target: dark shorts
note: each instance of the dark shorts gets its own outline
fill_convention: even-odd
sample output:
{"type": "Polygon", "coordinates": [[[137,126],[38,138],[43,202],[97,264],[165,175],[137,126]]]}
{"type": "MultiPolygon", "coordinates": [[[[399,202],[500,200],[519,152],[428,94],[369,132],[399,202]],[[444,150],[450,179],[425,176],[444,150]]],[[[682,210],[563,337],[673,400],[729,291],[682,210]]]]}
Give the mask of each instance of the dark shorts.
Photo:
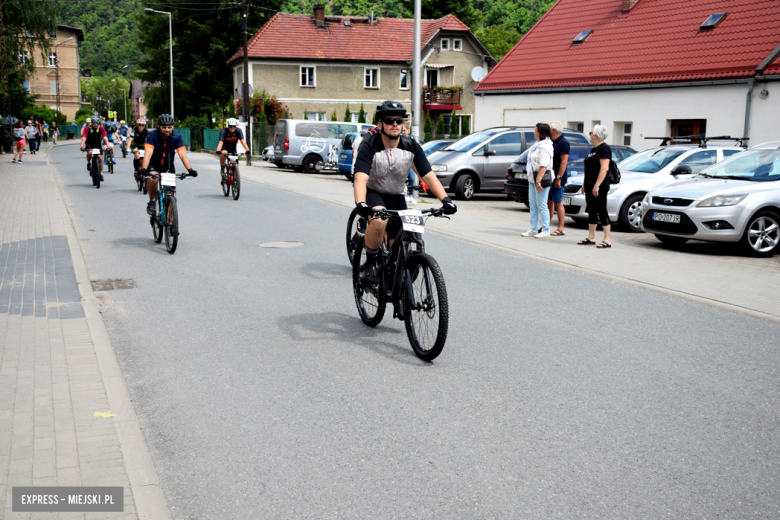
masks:
{"type": "Polygon", "coordinates": [[[233,155],[237,155],[237,146],[234,142],[232,145],[228,143],[223,143],[222,151],[225,151],[229,153],[227,154],[233,155]]]}
{"type": "Polygon", "coordinates": [[[563,196],[563,182],[560,188],[555,188],[555,185],[551,186],[549,194],[549,200],[554,203],[558,203],[562,202],[563,196]]]}
{"type": "MultiPolygon", "coordinates": [[[[390,210],[404,210],[408,209],[406,202],[405,196],[401,194],[397,195],[383,194],[367,188],[366,195],[366,204],[370,207],[382,206],[390,210]]],[[[395,239],[402,227],[400,220],[391,218],[388,221],[386,232],[389,239],[395,239]]]]}

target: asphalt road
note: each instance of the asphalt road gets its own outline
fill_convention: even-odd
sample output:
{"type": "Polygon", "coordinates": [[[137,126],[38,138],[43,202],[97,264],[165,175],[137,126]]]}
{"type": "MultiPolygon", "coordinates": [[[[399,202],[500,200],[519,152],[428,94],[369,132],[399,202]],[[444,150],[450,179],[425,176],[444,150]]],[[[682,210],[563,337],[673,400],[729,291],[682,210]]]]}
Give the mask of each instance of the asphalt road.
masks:
{"type": "MultiPolygon", "coordinates": [[[[239,202],[222,196],[217,174],[200,167],[200,177],[181,181],[178,190],[181,237],[175,256],[153,241],[145,210],[146,198],[134,189],[131,160],[118,158],[117,172],[95,191],[76,146],[62,146],[52,152],[93,280],[132,278],[137,289],[106,292],[102,312],[174,518],[692,518],[778,517],[780,513],[780,324],[565,270],[428,232],[426,247],[441,265],[450,295],[450,333],[443,354],[431,364],[418,361],[408,344],[402,322],[387,317],[377,329],[366,328],[356,313],[343,238],[348,209],[246,181],[239,202]],[[304,247],[266,250],[258,243],[301,240],[304,247]]],[[[468,214],[454,215],[452,227],[468,214]]],[[[217,159],[199,156],[198,165],[217,159]]]]}

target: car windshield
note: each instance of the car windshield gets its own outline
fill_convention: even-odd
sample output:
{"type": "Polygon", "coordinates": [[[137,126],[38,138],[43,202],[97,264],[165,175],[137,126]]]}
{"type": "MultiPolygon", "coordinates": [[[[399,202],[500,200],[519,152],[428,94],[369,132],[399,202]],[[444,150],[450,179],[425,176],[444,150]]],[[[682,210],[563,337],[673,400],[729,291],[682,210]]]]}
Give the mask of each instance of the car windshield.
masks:
{"type": "Polygon", "coordinates": [[[506,130],[499,128],[500,129],[495,129],[480,131],[465,137],[451,144],[444,149],[444,151],[452,151],[465,152],[470,150],[475,146],[483,142],[489,138],[506,130]]]}
{"type": "Polygon", "coordinates": [[[709,177],[744,180],[759,182],[771,182],[780,180],[780,150],[756,150],[742,152],[704,170],[699,175],[709,177]]]}
{"type": "Polygon", "coordinates": [[[432,141],[422,145],[421,147],[425,155],[430,155],[429,154],[441,149],[451,143],[453,141],[432,141]]]}
{"type": "Polygon", "coordinates": [[[656,173],[662,169],[686,151],[679,149],[658,148],[639,153],[621,162],[619,165],[620,171],[628,171],[644,173],[656,173]]]}

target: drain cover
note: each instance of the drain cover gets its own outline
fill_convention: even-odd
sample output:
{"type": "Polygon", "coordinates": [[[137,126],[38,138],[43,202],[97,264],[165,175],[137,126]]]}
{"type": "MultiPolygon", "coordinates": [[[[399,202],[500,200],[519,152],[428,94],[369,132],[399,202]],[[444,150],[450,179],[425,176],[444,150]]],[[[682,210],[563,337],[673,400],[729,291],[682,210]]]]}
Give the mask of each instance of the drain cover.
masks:
{"type": "Polygon", "coordinates": [[[290,248],[299,247],[305,245],[305,243],[296,241],[281,241],[279,242],[271,242],[263,243],[259,244],[259,247],[268,248],[290,248]]]}
{"type": "Polygon", "coordinates": [[[135,282],[131,279],[116,279],[118,280],[113,280],[95,281],[91,282],[93,291],[102,291],[124,289],[129,289],[136,288],[135,282]]]}

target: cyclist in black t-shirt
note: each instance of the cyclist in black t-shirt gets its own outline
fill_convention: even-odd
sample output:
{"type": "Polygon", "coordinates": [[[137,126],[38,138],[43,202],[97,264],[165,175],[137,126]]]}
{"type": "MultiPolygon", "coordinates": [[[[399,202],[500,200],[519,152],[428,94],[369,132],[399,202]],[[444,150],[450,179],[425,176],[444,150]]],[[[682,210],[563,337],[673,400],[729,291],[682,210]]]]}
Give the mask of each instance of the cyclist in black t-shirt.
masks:
{"type": "Polygon", "coordinates": [[[225,170],[226,156],[229,154],[237,154],[237,143],[240,142],[246,151],[246,155],[250,153],[249,148],[244,138],[242,130],[237,127],[238,121],[234,118],[227,119],[227,127],[221,131],[216,151],[220,156],[220,164],[222,177],[221,184],[225,184],[226,176],[225,170]]]}
{"type": "Polygon", "coordinates": [[[370,219],[365,235],[366,262],[361,275],[368,283],[379,283],[379,276],[377,264],[377,255],[386,231],[391,243],[399,231],[400,223],[394,220],[371,219],[374,210],[383,209],[402,210],[407,209],[405,197],[408,172],[414,166],[433,194],[442,201],[444,214],[454,214],[457,209],[438,180],[419,144],[408,137],[401,137],[402,124],[407,114],[403,104],[392,101],[384,101],[378,105],[376,110],[379,132],[366,136],[360,145],[354,169],[354,195],[358,212],[361,217],[370,219]]]}

